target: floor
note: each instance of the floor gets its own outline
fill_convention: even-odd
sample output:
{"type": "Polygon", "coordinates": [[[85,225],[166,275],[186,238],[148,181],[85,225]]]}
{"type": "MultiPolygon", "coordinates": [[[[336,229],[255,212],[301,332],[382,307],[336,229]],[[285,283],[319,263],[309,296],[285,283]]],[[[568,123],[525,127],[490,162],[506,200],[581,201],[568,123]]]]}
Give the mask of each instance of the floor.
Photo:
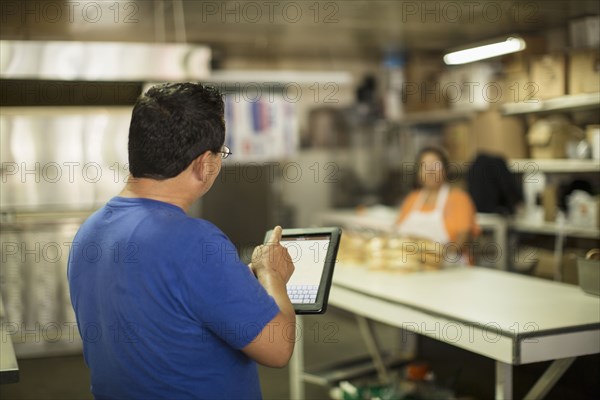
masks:
{"type": "MultiPolygon", "coordinates": [[[[13,399],[90,399],[88,371],[81,356],[70,356],[19,360],[20,372],[20,383],[0,386],[0,398],[4,400],[13,399]]],[[[451,389],[462,399],[492,399],[494,394],[494,363],[490,360],[434,340],[421,337],[419,341],[419,359],[432,365],[438,382],[451,389]]],[[[352,316],[340,310],[330,309],[325,315],[304,317],[305,362],[309,368],[325,364],[342,358],[346,359],[367,353],[352,316]]],[[[547,399],[600,399],[600,355],[579,357],[547,397],[547,399]]],[[[260,377],[265,399],[289,399],[288,368],[272,369],[260,367],[260,377]]],[[[522,398],[533,383],[543,372],[549,363],[538,363],[514,368],[515,399],[522,398]]],[[[314,385],[306,385],[306,398],[311,399],[329,399],[329,389],[314,385]]],[[[398,332],[388,326],[377,325],[377,336],[385,343],[393,342],[398,332]]]]}

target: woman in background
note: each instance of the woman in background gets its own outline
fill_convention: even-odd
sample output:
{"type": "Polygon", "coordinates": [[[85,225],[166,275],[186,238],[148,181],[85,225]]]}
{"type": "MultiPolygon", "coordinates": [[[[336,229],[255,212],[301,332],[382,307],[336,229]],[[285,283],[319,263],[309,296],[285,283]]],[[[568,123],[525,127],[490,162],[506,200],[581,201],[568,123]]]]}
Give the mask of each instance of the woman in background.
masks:
{"type": "Polygon", "coordinates": [[[414,239],[424,239],[435,243],[441,257],[447,262],[456,262],[471,263],[466,244],[479,233],[479,228],[476,222],[476,210],[470,196],[464,191],[457,188],[451,188],[447,182],[448,158],[443,150],[435,147],[426,147],[421,150],[417,157],[417,183],[418,189],[410,193],[402,204],[396,223],[397,231],[400,235],[414,239]]]}

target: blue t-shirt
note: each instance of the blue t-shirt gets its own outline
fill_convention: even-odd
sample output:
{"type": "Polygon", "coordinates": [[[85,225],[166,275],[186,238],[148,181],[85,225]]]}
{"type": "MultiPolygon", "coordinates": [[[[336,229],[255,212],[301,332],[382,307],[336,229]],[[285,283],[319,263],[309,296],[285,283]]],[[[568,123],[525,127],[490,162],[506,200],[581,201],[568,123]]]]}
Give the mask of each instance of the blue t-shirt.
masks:
{"type": "Polygon", "coordinates": [[[279,312],[278,306],[253,275],[247,266],[240,261],[234,245],[217,227],[207,221],[188,217],[180,207],[150,199],[115,197],[88,219],[79,229],[70,251],[68,270],[71,297],[84,347],[85,360],[91,371],[91,391],[97,399],[109,399],[262,398],[256,363],[240,350],[251,342],[279,312]]]}

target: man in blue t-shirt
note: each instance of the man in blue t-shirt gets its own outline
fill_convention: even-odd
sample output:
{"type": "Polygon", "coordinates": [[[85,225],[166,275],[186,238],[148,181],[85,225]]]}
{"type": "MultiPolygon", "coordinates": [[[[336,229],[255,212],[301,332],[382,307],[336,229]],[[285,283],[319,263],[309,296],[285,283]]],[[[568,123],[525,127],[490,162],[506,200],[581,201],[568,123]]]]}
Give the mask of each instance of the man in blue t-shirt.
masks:
{"type": "Polygon", "coordinates": [[[282,228],[276,227],[269,242],[255,249],[250,266],[243,264],[230,240],[211,222],[189,217],[185,213],[193,202],[208,192],[220,171],[222,159],[231,154],[224,144],[225,131],[223,99],[219,91],[192,83],[157,85],[138,98],[133,110],[129,134],[129,164],[131,176],[123,191],[90,217],[79,229],[70,252],[68,270],[71,297],[83,343],[85,360],[91,372],[91,391],[96,399],[261,398],[256,362],[273,367],[285,366],[291,356],[295,341],[295,313],[286,291],[286,284],[295,269],[286,249],[279,243],[282,228]]]}

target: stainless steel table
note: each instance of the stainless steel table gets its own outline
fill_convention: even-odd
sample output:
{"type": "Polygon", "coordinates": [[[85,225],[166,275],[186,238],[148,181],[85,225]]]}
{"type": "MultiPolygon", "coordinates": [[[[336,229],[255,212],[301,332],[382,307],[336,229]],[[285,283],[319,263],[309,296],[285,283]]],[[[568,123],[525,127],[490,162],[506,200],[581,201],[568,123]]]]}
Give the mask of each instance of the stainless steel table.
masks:
{"type": "MultiPolygon", "coordinates": [[[[478,267],[457,267],[446,270],[406,274],[382,271],[371,271],[362,266],[337,264],[330,296],[330,305],[352,312],[357,316],[361,330],[365,333],[365,323],[376,321],[433,338],[449,344],[496,360],[496,399],[512,399],[512,366],[550,360],[555,360],[545,373],[532,388],[526,398],[538,399],[544,396],[578,356],[600,352],[600,298],[584,293],[579,287],[506,272],[478,267]]],[[[301,340],[297,345],[290,371],[292,398],[303,398],[304,365],[302,360],[303,346],[301,340]]],[[[376,345],[366,340],[379,373],[385,373],[376,345]]]]}

